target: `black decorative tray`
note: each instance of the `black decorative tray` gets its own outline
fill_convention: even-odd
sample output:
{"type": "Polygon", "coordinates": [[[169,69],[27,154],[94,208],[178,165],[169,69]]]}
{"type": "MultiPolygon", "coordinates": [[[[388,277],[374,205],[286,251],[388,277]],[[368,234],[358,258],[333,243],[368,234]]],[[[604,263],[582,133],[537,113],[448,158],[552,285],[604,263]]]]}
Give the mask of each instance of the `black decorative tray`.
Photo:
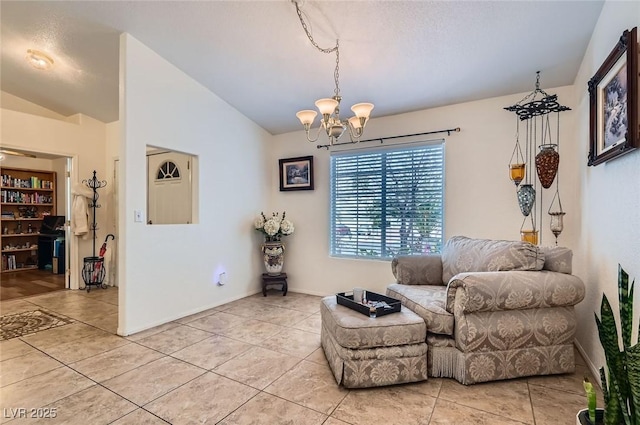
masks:
{"type": "MultiPolygon", "coordinates": [[[[364,291],[364,297],[367,301],[380,302],[385,302],[389,307],[380,306],[375,309],[375,316],[377,317],[401,311],[401,302],[396,299],[370,291],[364,291]]],[[[354,310],[360,313],[368,316],[372,316],[372,310],[370,306],[355,302],[352,293],[348,295],[346,293],[337,293],[336,295],[337,303],[354,310]]]]}

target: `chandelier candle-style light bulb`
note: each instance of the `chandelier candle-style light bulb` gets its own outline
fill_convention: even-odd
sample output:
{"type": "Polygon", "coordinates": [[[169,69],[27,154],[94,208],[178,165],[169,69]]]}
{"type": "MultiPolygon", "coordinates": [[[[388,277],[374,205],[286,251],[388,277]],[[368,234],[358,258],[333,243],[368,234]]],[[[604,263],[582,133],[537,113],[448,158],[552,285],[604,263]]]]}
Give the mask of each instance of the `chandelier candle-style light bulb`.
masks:
{"type": "Polygon", "coordinates": [[[296,113],[296,115],[302,124],[305,128],[306,131],[310,128],[314,121],[316,116],[317,116],[317,112],[313,110],[303,110],[296,113]]]}
{"type": "Polygon", "coordinates": [[[328,98],[324,98],[316,101],[315,104],[318,109],[323,116],[329,116],[334,113],[335,110],[338,105],[338,101],[334,99],[328,98]]]}
{"type": "Polygon", "coordinates": [[[360,120],[361,119],[356,116],[349,118],[349,120],[348,121],[352,128],[355,130],[361,129],[362,127],[360,120]]]}
{"type": "Polygon", "coordinates": [[[351,109],[358,118],[364,118],[365,120],[369,118],[370,114],[374,107],[374,105],[370,103],[359,103],[352,106],[351,109]]]}

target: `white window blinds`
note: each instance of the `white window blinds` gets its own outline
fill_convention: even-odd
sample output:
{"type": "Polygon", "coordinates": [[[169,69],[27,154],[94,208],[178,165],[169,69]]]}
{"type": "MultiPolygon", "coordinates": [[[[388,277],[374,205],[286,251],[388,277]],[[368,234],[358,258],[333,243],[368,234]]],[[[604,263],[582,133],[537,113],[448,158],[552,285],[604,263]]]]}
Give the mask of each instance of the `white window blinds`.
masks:
{"type": "Polygon", "coordinates": [[[443,236],[444,178],[444,140],[435,143],[396,147],[374,151],[333,153],[331,159],[331,177],[330,252],[332,256],[367,258],[391,258],[397,255],[408,255],[440,252],[443,236]]]}

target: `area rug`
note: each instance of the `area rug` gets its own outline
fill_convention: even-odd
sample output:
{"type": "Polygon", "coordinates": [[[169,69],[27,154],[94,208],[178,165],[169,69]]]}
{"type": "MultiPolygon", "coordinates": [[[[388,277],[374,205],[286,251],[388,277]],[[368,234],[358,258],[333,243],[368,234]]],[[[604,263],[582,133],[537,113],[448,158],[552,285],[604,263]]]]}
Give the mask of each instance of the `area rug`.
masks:
{"type": "Polygon", "coordinates": [[[54,313],[42,310],[33,310],[30,311],[0,316],[0,340],[6,340],[48,329],[68,324],[74,321],[54,313]]]}

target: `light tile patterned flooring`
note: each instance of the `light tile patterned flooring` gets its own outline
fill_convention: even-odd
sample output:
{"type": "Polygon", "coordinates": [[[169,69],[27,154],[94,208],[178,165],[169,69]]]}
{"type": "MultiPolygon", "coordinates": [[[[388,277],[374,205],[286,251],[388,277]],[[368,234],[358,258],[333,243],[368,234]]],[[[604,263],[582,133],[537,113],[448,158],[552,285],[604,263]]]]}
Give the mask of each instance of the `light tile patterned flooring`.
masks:
{"type": "Polygon", "coordinates": [[[364,424],[479,425],[574,425],[576,412],[585,405],[581,382],[588,370],[578,355],[576,374],[529,378],[475,385],[466,387],[450,379],[430,379],[426,382],[372,389],[350,390],[337,386],[320,346],[319,297],[290,292],[285,298],[278,292],[270,292],[266,298],[258,294],[124,338],[113,335],[117,321],[117,289],[59,292],[0,303],[2,315],[41,307],[74,318],[74,323],[23,337],[0,342],[0,423],[37,423],[36,419],[11,419],[17,408],[26,408],[29,415],[56,412],[56,418],[39,420],[46,424],[197,424],[294,424],[357,425],[364,424]]]}

